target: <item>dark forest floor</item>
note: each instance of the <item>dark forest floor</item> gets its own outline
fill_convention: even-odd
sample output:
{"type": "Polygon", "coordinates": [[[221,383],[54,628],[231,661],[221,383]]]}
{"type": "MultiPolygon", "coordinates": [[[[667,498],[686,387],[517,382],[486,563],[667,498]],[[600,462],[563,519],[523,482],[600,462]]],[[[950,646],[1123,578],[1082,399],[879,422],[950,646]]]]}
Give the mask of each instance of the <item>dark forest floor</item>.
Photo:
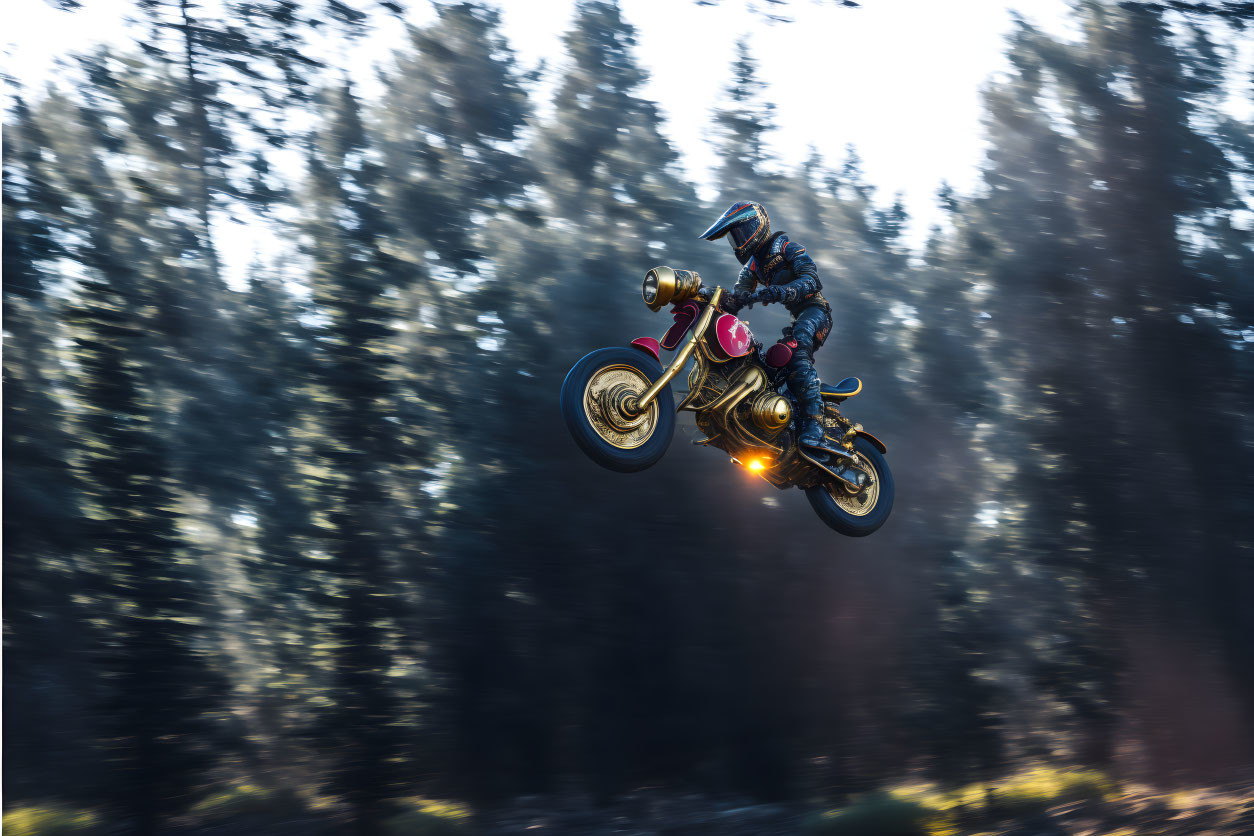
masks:
{"type": "Polygon", "coordinates": [[[729,802],[716,803],[699,796],[638,795],[604,809],[572,803],[554,804],[552,799],[532,799],[481,818],[474,832],[494,835],[534,833],[598,836],[612,834],[707,834],[721,836],[749,836],[753,834],[813,834],[823,836],[1013,836],[1254,836],[1254,786],[1240,790],[1199,790],[1165,793],[1144,789],[1126,792],[1115,798],[1069,802],[1011,816],[960,813],[949,821],[926,820],[910,822],[908,817],[886,805],[879,805],[870,814],[847,817],[816,811],[813,807],[729,802]]]}
{"type": "MultiPolygon", "coordinates": [[[[414,799],[410,808],[387,819],[385,836],[503,836],[507,834],[555,834],[559,836],[668,836],[687,833],[714,836],[753,836],[773,834],[803,834],[807,836],[1254,836],[1254,785],[1164,792],[1142,787],[1123,787],[1102,797],[1022,807],[1011,814],[966,803],[943,810],[917,802],[910,789],[893,795],[881,793],[859,798],[843,808],[828,809],[802,804],[768,804],[654,790],[632,793],[609,805],[596,805],[582,795],[531,796],[474,816],[463,805],[414,799]]],[[[209,817],[188,816],[165,832],[172,836],[336,836],[352,831],[348,824],[331,816],[253,806],[249,809],[219,810],[209,817]]],[[[16,809],[5,814],[5,836],[110,836],[129,832],[125,824],[82,820],[75,826],[66,819],[37,821],[16,809]]]]}

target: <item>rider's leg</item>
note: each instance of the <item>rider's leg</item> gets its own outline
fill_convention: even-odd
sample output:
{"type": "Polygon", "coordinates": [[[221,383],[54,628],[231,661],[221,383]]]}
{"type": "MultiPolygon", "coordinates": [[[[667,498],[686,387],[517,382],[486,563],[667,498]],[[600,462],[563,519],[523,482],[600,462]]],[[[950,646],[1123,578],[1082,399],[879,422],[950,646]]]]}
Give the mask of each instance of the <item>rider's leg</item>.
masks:
{"type": "Polygon", "coordinates": [[[813,353],[821,346],[832,326],[830,314],[823,307],[813,306],[802,310],[794,322],[791,331],[797,345],[786,368],[788,373],[787,384],[805,418],[798,439],[800,444],[810,447],[822,447],[824,443],[823,425],[820,419],[823,413],[823,405],[820,393],[820,379],[813,365],[813,353]]]}

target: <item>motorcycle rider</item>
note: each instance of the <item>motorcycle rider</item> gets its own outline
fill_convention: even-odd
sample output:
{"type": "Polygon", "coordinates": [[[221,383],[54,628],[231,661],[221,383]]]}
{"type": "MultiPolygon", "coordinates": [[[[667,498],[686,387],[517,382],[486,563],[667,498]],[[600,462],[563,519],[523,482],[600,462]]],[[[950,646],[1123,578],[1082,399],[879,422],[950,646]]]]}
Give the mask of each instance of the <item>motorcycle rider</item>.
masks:
{"type": "Polygon", "coordinates": [[[784,329],[784,338],[780,342],[793,350],[786,366],[788,387],[805,416],[797,442],[805,447],[823,449],[825,441],[822,421],[823,404],[820,394],[820,379],[813,365],[813,354],[824,342],[832,327],[831,307],[822,295],[817,267],[801,245],[790,241],[784,231],[772,234],[767,211],[758,202],[735,202],[700,238],[713,241],[726,236],[742,269],[732,292],[721,306],[732,315],[748,304],[783,303],[793,318],[792,325],[784,329]]]}

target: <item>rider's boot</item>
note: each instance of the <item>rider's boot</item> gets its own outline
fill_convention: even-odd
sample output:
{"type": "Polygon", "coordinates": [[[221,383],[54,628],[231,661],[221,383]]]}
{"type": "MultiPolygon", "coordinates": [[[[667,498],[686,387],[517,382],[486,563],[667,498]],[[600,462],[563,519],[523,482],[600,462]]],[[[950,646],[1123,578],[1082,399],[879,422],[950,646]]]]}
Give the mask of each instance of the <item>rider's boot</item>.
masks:
{"type": "Polygon", "coordinates": [[[824,428],[820,414],[812,414],[807,417],[803,424],[797,440],[800,445],[810,448],[822,449],[826,447],[824,428]]]}
{"type": "Polygon", "coordinates": [[[867,483],[867,476],[855,468],[849,466],[851,455],[826,438],[823,424],[819,415],[809,415],[805,421],[797,440],[798,444],[813,452],[827,455],[819,455],[817,460],[831,472],[843,479],[852,489],[859,490],[867,483]]]}
{"type": "Polygon", "coordinates": [[[789,366],[788,387],[796,399],[798,405],[807,417],[801,424],[797,441],[802,446],[815,449],[830,449],[825,444],[824,428],[821,418],[824,413],[824,407],[820,392],[820,380],[814,368],[808,344],[801,344],[794,350],[789,366]]]}

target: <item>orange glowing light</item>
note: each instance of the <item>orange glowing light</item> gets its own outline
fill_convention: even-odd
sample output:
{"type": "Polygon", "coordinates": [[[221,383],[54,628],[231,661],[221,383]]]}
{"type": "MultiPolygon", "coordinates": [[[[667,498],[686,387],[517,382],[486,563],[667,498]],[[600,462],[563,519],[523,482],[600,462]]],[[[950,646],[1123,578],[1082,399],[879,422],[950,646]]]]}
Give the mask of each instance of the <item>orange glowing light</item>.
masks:
{"type": "Polygon", "coordinates": [[[760,459],[755,459],[749,462],[748,467],[751,471],[759,471],[763,470],[765,466],[760,459]]]}

